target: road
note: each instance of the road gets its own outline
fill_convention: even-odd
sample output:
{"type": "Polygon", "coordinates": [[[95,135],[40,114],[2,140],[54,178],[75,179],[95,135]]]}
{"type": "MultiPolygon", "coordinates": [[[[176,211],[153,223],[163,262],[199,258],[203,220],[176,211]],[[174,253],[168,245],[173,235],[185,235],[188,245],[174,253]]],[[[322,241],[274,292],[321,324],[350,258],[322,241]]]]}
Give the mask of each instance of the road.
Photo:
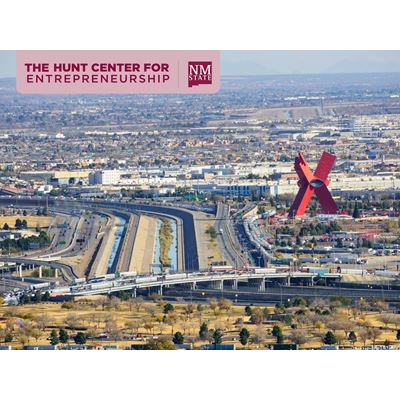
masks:
{"type": "Polygon", "coordinates": [[[241,267],[246,265],[246,260],[240,251],[240,247],[237,241],[230,218],[229,207],[227,204],[219,203],[217,207],[216,222],[216,228],[218,237],[218,241],[221,249],[225,257],[230,265],[237,267],[241,267]]]}
{"type": "MultiPolygon", "coordinates": [[[[67,207],[77,211],[81,210],[83,206],[88,206],[93,208],[110,207],[117,209],[121,208],[129,211],[151,213],[171,216],[181,221],[182,237],[178,241],[182,247],[183,251],[183,266],[182,270],[187,271],[199,271],[199,261],[195,226],[193,214],[183,209],[173,207],[152,205],[137,203],[131,203],[104,201],[97,202],[91,201],[82,201],[60,200],[53,198],[50,196],[48,200],[48,205],[55,208],[60,207],[67,207]]],[[[0,204],[8,206],[12,205],[16,207],[44,207],[46,204],[46,200],[42,198],[32,197],[10,197],[0,197],[0,204]]]]}
{"type": "Polygon", "coordinates": [[[72,267],[66,264],[56,261],[49,261],[39,260],[32,258],[18,257],[14,257],[0,256],[0,261],[8,262],[12,262],[20,264],[29,264],[39,266],[45,266],[62,270],[66,278],[71,281],[75,278],[77,278],[77,276],[74,272],[72,267]]]}
{"type": "Polygon", "coordinates": [[[131,214],[126,230],[125,235],[120,254],[117,267],[117,271],[125,272],[130,270],[131,261],[135,242],[138,228],[139,221],[139,217],[135,214],[131,214]]]}

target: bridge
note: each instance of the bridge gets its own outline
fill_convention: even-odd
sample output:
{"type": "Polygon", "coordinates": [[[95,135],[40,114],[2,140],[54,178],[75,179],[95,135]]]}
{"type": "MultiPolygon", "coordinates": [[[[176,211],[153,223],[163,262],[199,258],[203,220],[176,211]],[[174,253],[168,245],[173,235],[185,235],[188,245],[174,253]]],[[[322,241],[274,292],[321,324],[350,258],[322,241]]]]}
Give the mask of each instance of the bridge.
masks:
{"type": "MultiPolygon", "coordinates": [[[[40,268],[43,266],[55,269],[56,277],[58,270],[62,270],[65,275],[66,279],[70,281],[77,277],[71,266],[60,262],[58,257],[39,257],[35,258],[15,257],[0,256],[0,261],[7,263],[15,263],[15,266],[8,267],[16,270],[19,275],[22,276],[22,272],[23,266],[35,266],[40,268]]],[[[39,270],[39,278],[41,274],[41,270],[39,270]]]]}
{"type": "MultiPolygon", "coordinates": [[[[224,289],[224,284],[228,284],[231,289],[236,290],[243,285],[256,287],[257,291],[261,292],[265,292],[268,283],[273,283],[279,286],[289,286],[294,282],[302,282],[309,286],[313,286],[316,280],[322,277],[317,273],[295,272],[287,272],[283,273],[266,273],[262,274],[256,273],[228,273],[224,274],[214,273],[191,273],[151,276],[143,276],[135,277],[122,275],[118,278],[108,280],[105,276],[101,282],[98,278],[79,284],[74,284],[57,288],[52,291],[52,296],[80,296],[102,294],[110,294],[114,292],[125,291],[132,291],[135,297],[138,290],[145,289],[156,288],[159,294],[162,294],[164,288],[168,288],[174,286],[185,286],[193,290],[200,288],[208,288],[222,290],[224,289]]],[[[342,274],[328,273],[322,278],[328,280],[340,280],[342,274]]]]}

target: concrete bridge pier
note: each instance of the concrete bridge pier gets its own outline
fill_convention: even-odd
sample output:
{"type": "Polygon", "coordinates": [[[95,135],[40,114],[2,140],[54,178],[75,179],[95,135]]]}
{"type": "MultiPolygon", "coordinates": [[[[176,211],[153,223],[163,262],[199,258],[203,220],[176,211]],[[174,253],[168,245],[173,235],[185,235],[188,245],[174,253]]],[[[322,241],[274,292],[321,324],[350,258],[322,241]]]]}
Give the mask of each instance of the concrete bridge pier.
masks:
{"type": "Polygon", "coordinates": [[[196,282],[193,282],[191,285],[191,289],[192,291],[196,290],[196,282]]]}
{"type": "Polygon", "coordinates": [[[54,273],[55,278],[58,278],[58,268],[55,268],[54,273]]]}
{"type": "Polygon", "coordinates": [[[163,287],[161,284],[158,289],[158,293],[161,297],[163,294],[163,287]]]}
{"type": "Polygon", "coordinates": [[[286,280],[286,286],[291,286],[291,280],[289,275],[286,280]]]}
{"type": "Polygon", "coordinates": [[[42,278],[42,267],[40,264],[39,269],[39,278],[42,278]]]}
{"type": "Polygon", "coordinates": [[[22,278],[22,264],[20,264],[17,268],[19,277],[22,278]]]}
{"type": "Polygon", "coordinates": [[[213,289],[217,289],[222,291],[223,289],[223,283],[224,281],[222,280],[218,280],[220,281],[211,281],[210,283],[210,287],[213,289]]]}
{"type": "Polygon", "coordinates": [[[136,298],[137,296],[137,289],[135,286],[132,291],[132,297],[136,298]]]}
{"type": "Polygon", "coordinates": [[[238,290],[238,280],[236,279],[232,281],[232,289],[234,290],[238,290]]]}
{"type": "Polygon", "coordinates": [[[263,279],[261,279],[259,284],[258,291],[260,292],[264,292],[266,291],[266,287],[265,282],[266,284],[265,280],[266,281],[264,277],[263,279]]]}

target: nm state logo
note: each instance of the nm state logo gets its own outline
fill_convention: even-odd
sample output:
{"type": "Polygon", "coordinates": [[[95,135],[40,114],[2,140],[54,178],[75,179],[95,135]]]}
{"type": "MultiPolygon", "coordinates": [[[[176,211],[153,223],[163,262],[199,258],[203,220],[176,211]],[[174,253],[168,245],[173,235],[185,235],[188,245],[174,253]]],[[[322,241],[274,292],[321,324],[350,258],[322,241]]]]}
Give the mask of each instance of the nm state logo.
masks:
{"type": "Polygon", "coordinates": [[[189,88],[193,86],[204,85],[212,85],[212,61],[189,61],[188,64],[188,84],[189,88]]]}

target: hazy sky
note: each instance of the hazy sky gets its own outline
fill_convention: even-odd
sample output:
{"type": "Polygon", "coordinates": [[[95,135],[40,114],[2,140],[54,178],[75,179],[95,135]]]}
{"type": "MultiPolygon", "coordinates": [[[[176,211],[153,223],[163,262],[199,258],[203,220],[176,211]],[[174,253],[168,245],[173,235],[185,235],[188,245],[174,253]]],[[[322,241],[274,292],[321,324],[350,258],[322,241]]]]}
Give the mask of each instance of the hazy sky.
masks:
{"type": "MultiPolygon", "coordinates": [[[[222,68],[222,75],[251,75],[276,74],[332,73],[375,72],[400,72],[400,51],[288,51],[223,51],[221,56],[222,68]]],[[[0,77],[15,77],[15,51],[0,51],[0,77]]]]}

